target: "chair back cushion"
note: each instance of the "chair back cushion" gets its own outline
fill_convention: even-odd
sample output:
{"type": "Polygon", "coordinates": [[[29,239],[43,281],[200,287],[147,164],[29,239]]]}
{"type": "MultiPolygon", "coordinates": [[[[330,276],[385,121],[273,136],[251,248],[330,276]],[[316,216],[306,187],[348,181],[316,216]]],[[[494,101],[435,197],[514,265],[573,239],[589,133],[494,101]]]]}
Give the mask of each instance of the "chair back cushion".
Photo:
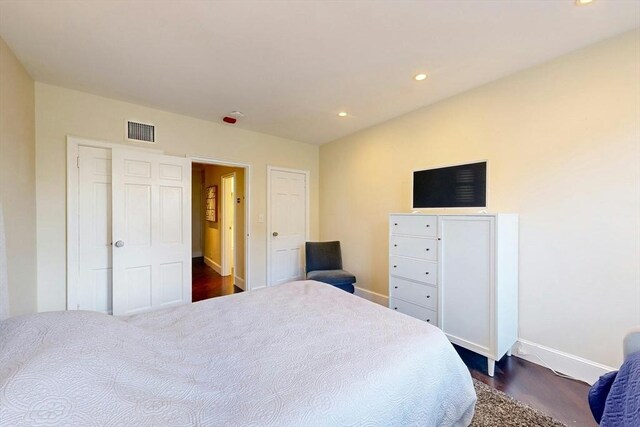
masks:
{"type": "Polygon", "coordinates": [[[340,242],[338,241],[331,241],[329,242],[306,242],[306,270],[307,272],[319,270],[342,270],[342,262],[340,242]]]}

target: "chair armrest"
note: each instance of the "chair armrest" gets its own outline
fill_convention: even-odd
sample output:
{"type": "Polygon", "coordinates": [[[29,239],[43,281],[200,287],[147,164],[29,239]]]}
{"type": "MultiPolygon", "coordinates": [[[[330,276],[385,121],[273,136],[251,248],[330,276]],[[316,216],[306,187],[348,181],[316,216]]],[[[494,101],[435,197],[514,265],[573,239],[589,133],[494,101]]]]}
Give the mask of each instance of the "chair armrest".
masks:
{"type": "Polygon", "coordinates": [[[640,326],[633,329],[625,336],[623,344],[623,353],[625,359],[632,354],[636,352],[640,352],[640,326]]]}

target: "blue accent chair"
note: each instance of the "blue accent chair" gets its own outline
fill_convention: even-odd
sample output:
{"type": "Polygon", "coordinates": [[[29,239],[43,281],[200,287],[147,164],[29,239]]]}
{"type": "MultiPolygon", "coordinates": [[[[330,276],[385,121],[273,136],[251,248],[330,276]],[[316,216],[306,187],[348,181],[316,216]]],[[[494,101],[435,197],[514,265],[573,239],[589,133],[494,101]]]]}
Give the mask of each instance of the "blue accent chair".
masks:
{"type": "Polygon", "coordinates": [[[354,293],[354,284],[356,281],[356,277],[343,269],[340,242],[338,241],[332,241],[328,242],[306,242],[305,246],[306,252],[306,279],[327,283],[350,293],[354,293]]]}

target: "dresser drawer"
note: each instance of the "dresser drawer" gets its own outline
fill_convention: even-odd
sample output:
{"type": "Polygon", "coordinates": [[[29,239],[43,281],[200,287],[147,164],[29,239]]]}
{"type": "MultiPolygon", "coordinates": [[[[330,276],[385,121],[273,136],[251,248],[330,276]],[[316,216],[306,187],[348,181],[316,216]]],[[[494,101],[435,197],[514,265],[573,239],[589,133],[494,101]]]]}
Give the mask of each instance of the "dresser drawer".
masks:
{"type": "Polygon", "coordinates": [[[390,262],[389,269],[391,275],[431,284],[436,285],[437,283],[437,264],[429,261],[406,258],[394,256],[391,256],[389,262],[390,262]]]}
{"type": "Polygon", "coordinates": [[[405,256],[417,258],[434,261],[437,260],[437,240],[426,238],[418,238],[392,235],[390,238],[390,254],[393,255],[405,256]]]}
{"type": "Polygon", "coordinates": [[[390,229],[392,234],[400,234],[430,237],[436,237],[437,233],[437,216],[413,215],[390,215],[390,229]]]}
{"type": "Polygon", "coordinates": [[[437,312],[426,308],[422,307],[394,298],[390,298],[389,303],[389,308],[393,310],[398,311],[405,314],[418,319],[429,323],[435,326],[438,326],[437,317],[437,312]]]}
{"type": "Polygon", "coordinates": [[[437,311],[437,289],[431,286],[408,281],[400,278],[392,277],[390,279],[390,297],[414,304],[437,311]]]}

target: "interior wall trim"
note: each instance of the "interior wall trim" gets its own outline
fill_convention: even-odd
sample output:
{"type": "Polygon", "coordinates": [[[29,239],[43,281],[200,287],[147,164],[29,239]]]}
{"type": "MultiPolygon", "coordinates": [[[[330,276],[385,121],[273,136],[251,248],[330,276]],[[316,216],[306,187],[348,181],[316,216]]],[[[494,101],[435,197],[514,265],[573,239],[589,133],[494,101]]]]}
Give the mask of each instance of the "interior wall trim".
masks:
{"type": "Polygon", "coordinates": [[[236,286],[244,291],[245,289],[245,280],[236,275],[235,277],[234,275],[234,280],[235,286],[236,286]]]}
{"type": "Polygon", "coordinates": [[[354,294],[357,296],[361,297],[375,303],[388,307],[388,296],[381,294],[356,286],[354,294]]]}
{"type": "Polygon", "coordinates": [[[599,377],[607,373],[617,369],[590,360],[520,338],[514,347],[513,354],[521,358],[544,367],[552,369],[556,371],[592,385],[597,381],[599,377]]]}
{"type": "Polygon", "coordinates": [[[212,260],[211,258],[204,256],[204,261],[206,265],[213,269],[217,273],[221,275],[221,271],[222,271],[221,265],[212,260]]]}

